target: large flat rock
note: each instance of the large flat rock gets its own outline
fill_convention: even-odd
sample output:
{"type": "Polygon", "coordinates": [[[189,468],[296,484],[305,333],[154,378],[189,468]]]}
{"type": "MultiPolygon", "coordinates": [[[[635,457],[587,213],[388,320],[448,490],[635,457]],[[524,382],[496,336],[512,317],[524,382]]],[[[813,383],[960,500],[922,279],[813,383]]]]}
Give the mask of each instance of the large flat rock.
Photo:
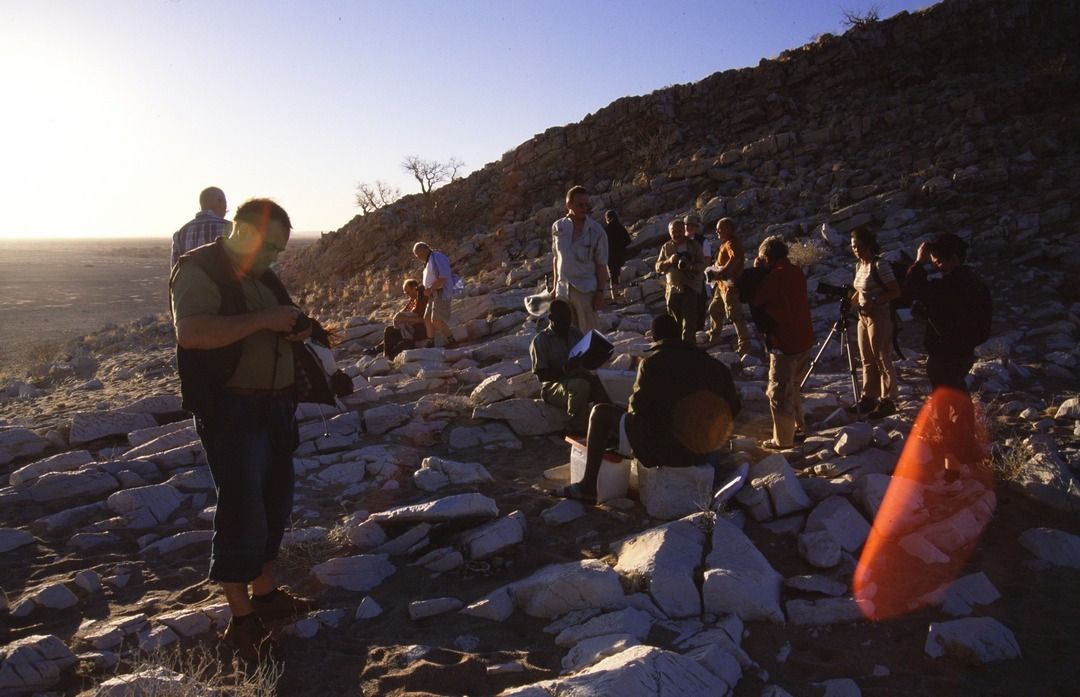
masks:
{"type": "Polygon", "coordinates": [[[49,447],[49,441],[29,430],[24,428],[7,428],[0,430],[0,465],[5,465],[20,457],[31,457],[39,455],[49,447]]]}
{"type": "Polygon", "coordinates": [[[50,472],[62,472],[75,470],[93,461],[93,456],[86,450],[77,450],[57,454],[28,464],[13,471],[9,477],[9,483],[13,486],[24,486],[28,485],[41,476],[50,472]]]}
{"type": "Polygon", "coordinates": [[[44,474],[32,483],[29,488],[30,494],[36,501],[45,502],[73,498],[95,498],[116,490],[121,486],[116,478],[106,472],[96,469],[85,469],[73,472],[57,472],[44,474]]]}
{"type": "Polygon", "coordinates": [[[179,507],[185,496],[169,484],[157,484],[118,491],[108,497],[106,504],[110,510],[126,519],[130,528],[141,529],[156,527],[165,522],[179,507]]]}
{"type": "Polygon", "coordinates": [[[1063,531],[1049,528],[1035,528],[1024,531],[1019,539],[1022,546],[1038,558],[1058,566],[1080,569],[1080,537],[1063,531]]]}
{"type": "Polygon", "coordinates": [[[639,533],[611,547],[619,559],[615,569],[631,586],[648,592],[656,603],[669,617],[679,618],[701,615],[701,598],[695,579],[696,570],[702,563],[707,522],[707,514],[697,514],[639,533]]]}
{"type": "Polygon", "coordinates": [[[780,593],[783,579],[741,530],[723,518],[717,518],[712,533],[712,552],[707,556],[702,593],[706,612],[717,613],[731,613],[743,620],[764,620],[781,623],[785,620],[780,605],[780,593]]]}
{"type": "Polygon", "coordinates": [[[625,599],[618,575],[611,567],[597,560],[584,560],[544,567],[529,577],[505,587],[505,591],[516,606],[531,616],[553,618],[574,610],[589,608],[618,608],[625,605],[625,599]]]}
{"type": "Polygon", "coordinates": [[[443,522],[456,519],[479,518],[494,518],[498,516],[497,504],[493,499],[478,493],[464,493],[445,497],[428,502],[390,509],[370,515],[369,520],[377,522],[409,523],[426,522],[443,522]]]}
{"type": "Polygon", "coordinates": [[[967,663],[980,664],[1021,657],[1021,649],[1012,632],[1005,625],[990,617],[975,617],[931,624],[929,630],[924,649],[927,654],[934,658],[949,656],[967,663]]]}
{"type": "Polygon", "coordinates": [[[378,586],[396,570],[386,554],[374,554],[335,558],[312,567],[312,573],[321,583],[351,591],[368,591],[378,586]]]}
{"type": "Polygon", "coordinates": [[[80,444],[111,436],[126,435],[130,432],[155,426],[157,423],[152,414],[143,412],[138,413],[117,411],[110,412],[77,412],[72,419],[69,440],[73,445],[80,444]]]}
{"type": "Polygon", "coordinates": [[[518,398],[514,398],[475,408],[472,415],[476,419],[497,419],[505,421],[518,436],[534,436],[560,432],[565,428],[569,418],[564,410],[548,404],[540,400],[518,398]]]}

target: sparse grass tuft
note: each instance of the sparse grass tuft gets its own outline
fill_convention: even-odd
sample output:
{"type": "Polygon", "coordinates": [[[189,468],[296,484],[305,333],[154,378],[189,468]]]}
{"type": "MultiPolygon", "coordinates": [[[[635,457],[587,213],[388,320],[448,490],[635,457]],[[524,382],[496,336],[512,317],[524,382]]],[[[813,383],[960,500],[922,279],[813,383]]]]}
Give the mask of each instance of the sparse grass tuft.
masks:
{"type": "Polygon", "coordinates": [[[997,479],[1001,481],[1016,481],[1024,467],[1032,455],[1024,445],[1011,445],[1003,444],[994,446],[992,453],[991,466],[997,479]]]}
{"type": "Polygon", "coordinates": [[[215,697],[228,695],[232,697],[274,697],[284,665],[271,663],[251,667],[239,672],[208,645],[200,644],[188,648],[170,648],[147,653],[136,654],[131,661],[125,661],[119,665],[108,693],[111,697],[215,697]],[[136,674],[146,676],[141,679],[135,678],[136,674]]]}

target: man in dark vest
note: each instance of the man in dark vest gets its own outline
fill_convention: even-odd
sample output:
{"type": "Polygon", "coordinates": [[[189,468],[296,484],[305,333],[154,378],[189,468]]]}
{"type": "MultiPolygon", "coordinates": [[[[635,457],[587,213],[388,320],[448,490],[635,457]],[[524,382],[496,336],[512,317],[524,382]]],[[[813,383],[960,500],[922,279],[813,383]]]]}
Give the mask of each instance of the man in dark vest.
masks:
{"type": "Polygon", "coordinates": [[[184,408],[193,413],[215,483],[217,499],[209,578],[221,584],[233,616],[224,638],[246,661],[280,660],[282,651],[270,636],[274,625],[311,608],[313,603],[276,586],[272,569],[292,507],[294,481],[292,455],[298,441],[294,394],[294,345],[308,338],[312,324],[293,303],[270,267],[288,242],[291,226],[288,215],[278,204],[266,199],[252,199],[238,209],[231,234],[181,256],[170,279],[170,293],[177,340],[177,358],[184,408]]]}

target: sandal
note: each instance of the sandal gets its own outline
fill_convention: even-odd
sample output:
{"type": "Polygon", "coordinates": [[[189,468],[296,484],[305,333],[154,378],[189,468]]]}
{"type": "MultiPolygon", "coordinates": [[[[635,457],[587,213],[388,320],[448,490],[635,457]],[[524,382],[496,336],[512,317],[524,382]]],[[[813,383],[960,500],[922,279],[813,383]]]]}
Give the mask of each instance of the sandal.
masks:
{"type": "Polygon", "coordinates": [[[762,442],[761,447],[768,450],[780,451],[785,450],[789,450],[793,446],[782,446],[774,440],[770,439],[762,442]]]}
{"type": "Polygon", "coordinates": [[[556,488],[550,491],[550,495],[560,498],[575,500],[594,505],[598,502],[595,494],[590,495],[585,493],[578,482],[565,486],[556,488]]]}

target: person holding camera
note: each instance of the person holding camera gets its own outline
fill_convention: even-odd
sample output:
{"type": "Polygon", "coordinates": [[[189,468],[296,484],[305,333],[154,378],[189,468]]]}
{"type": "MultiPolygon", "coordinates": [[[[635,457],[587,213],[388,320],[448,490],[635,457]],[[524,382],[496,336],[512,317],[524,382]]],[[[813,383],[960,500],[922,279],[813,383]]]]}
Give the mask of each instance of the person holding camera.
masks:
{"type": "Polygon", "coordinates": [[[749,294],[759,328],[764,335],[769,357],[768,385],[766,392],[769,399],[773,425],[773,437],[761,444],[768,449],[790,449],[805,431],[800,390],[801,382],[809,371],[810,351],[814,343],[814,336],[805,277],[801,270],[788,260],[788,246],[778,234],[766,238],[759,247],[754,274],[753,292],[749,294]]]}
{"type": "Polygon", "coordinates": [[[736,285],[744,270],[744,253],[741,241],[735,236],[733,223],[730,218],[725,217],[718,221],[716,228],[720,243],[714,266],[709,269],[708,277],[714,284],[716,290],[708,309],[712,324],[709,337],[711,343],[718,341],[725,317],[735,326],[737,338],[736,350],[741,356],[750,353],[751,337],[749,328],[743,312],[742,299],[736,285]]]}
{"type": "Polygon", "coordinates": [[[277,587],[273,575],[273,564],[292,511],[294,482],[292,454],[299,442],[294,412],[296,375],[294,353],[318,326],[297,308],[270,267],[288,242],[292,223],[281,206],[267,199],[252,199],[238,208],[230,235],[180,256],[170,278],[170,292],[177,343],[177,364],[181,385],[182,407],[193,414],[218,495],[208,578],[221,584],[232,615],[224,638],[244,659],[253,661],[281,659],[280,647],[271,639],[270,626],[313,608],[313,602],[277,587]]]}
{"type": "Polygon", "coordinates": [[[666,288],[665,299],[668,312],[680,324],[682,341],[694,345],[699,318],[699,307],[704,289],[704,272],[706,261],[700,245],[689,240],[685,235],[685,225],[682,219],[674,219],[668,225],[670,239],[661,248],[655,267],[656,272],[666,274],[666,288]]]}
{"type": "Polygon", "coordinates": [[[901,290],[889,264],[880,258],[881,251],[874,232],[866,227],[859,227],[851,232],[851,249],[857,260],[851,297],[851,302],[858,312],[857,339],[863,374],[861,398],[848,409],[876,420],[896,412],[895,400],[899,392],[892,356],[894,329],[889,302],[901,296],[901,290]]]}

